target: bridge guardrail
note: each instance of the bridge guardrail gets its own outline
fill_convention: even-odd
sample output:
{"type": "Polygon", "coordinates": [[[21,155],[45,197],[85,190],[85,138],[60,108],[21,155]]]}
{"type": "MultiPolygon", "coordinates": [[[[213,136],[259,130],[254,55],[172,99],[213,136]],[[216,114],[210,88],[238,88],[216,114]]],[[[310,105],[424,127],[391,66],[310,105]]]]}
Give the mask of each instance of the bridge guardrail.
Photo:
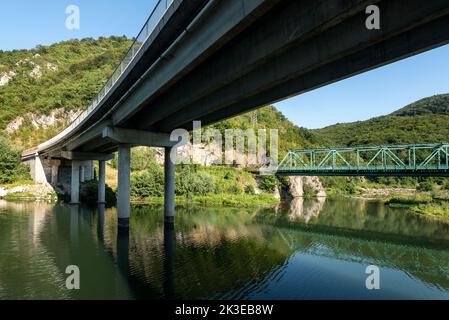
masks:
{"type": "Polygon", "coordinates": [[[92,102],[87,108],[87,109],[80,113],[71,124],[54,137],[39,145],[38,149],[44,149],[52,145],[73,130],[98,106],[107,95],[126,70],[149,37],[153,33],[166,12],[174,1],[175,0],[159,0],[154,8],[146,22],[123,58],[117,66],[112,74],[95,97],[92,102]]]}

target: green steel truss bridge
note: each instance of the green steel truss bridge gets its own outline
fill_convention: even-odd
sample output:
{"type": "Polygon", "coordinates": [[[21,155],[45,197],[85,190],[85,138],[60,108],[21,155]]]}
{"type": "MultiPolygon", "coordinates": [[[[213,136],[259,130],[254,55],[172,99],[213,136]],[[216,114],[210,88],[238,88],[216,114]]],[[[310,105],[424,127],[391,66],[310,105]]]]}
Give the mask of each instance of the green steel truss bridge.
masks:
{"type": "Polygon", "coordinates": [[[422,176],[449,177],[449,143],[441,143],[439,144],[422,144],[364,147],[333,148],[331,149],[308,149],[289,151],[279,165],[275,174],[279,176],[422,176]]]}

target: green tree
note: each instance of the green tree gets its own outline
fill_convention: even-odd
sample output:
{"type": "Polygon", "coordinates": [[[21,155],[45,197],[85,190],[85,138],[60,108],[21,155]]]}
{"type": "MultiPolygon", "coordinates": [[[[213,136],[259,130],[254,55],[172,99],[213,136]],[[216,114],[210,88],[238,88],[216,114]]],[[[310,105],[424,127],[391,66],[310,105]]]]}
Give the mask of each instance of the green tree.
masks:
{"type": "Polygon", "coordinates": [[[25,179],[30,179],[29,172],[29,167],[21,162],[21,157],[20,152],[16,150],[11,146],[9,141],[5,137],[0,137],[0,183],[11,183],[18,180],[25,179]]]}

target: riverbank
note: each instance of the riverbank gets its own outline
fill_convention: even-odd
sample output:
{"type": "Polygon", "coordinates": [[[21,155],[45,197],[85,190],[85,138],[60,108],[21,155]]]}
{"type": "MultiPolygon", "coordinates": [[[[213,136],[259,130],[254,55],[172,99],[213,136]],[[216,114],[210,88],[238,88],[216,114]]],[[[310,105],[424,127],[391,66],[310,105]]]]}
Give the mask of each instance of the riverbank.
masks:
{"type": "MultiPolygon", "coordinates": [[[[176,204],[189,204],[212,205],[216,205],[234,207],[240,207],[244,208],[249,207],[272,207],[279,204],[280,200],[271,195],[265,194],[252,195],[242,194],[237,195],[231,194],[224,194],[222,195],[217,195],[195,196],[190,197],[176,196],[175,201],[176,204]]],[[[134,198],[130,201],[134,204],[163,204],[164,200],[162,197],[148,197],[143,199],[134,198]]]]}
{"type": "Polygon", "coordinates": [[[417,193],[413,195],[400,196],[396,196],[392,197],[385,202],[385,204],[391,207],[396,207],[405,208],[409,210],[414,213],[422,215],[442,217],[449,217],[449,199],[446,195],[442,194],[434,193],[417,193]]]}
{"type": "MultiPolygon", "coordinates": [[[[360,188],[357,194],[329,192],[329,197],[342,197],[379,200],[391,208],[403,208],[408,210],[413,213],[432,217],[449,218],[449,191],[445,190],[430,192],[424,192],[409,188],[360,188]]],[[[280,199],[273,194],[262,193],[256,194],[251,194],[244,193],[240,194],[219,194],[184,196],[175,196],[176,204],[182,205],[186,204],[209,205],[214,205],[230,207],[239,207],[243,208],[252,207],[274,207],[280,203],[280,199]]],[[[31,181],[22,181],[12,184],[0,186],[0,199],[13,202],[58,202],[58,196],[50,185],[35,184],[31,181]]],[[[132,197],[131,202],[135,205],[158,204],[163,204],[163,197],[155,196],[151,196],[143,198],[132,197]]]]}
{"type": "Polygon", "coordinates": [[[37,202],[41,201],[50,202],[56,202],[58,197],[56,193],[50,185],[46,184],[36,184],[32,181],[20,181],[12,184],[0,185],[0,199],[3,199],[7,201],[26,202],[37,202]]]}
{"type": "MultiPolygon", "coordinates": [[[[272,207],[279,204],[280,200],[273,195],[269,194],[223,194],[219,195],[215,194],[214,195],[194,196],[189,197],[179,196],[175,197],[176,204],[189,204],[216,205],[234,207],[272,207]]],[[[57,193],[48,185],[38,184],[34,184],[30,181],[25,184],[6,185],[0,186],[0,199],[13,202],[47,202],[54,203],[58,201],[57,193]]],[[[141,198],[133,197],[130,202],[137,205],[150,204],[163,204],[164,200],[163,197],[151,197],[141,198]]]]}
{"type": "Polygon", "coordinates": [[[423,191],[418,188],[413,188],[389,187],[369,184],[362,187],[358,186],[354,189],[346,190],[326,190],[330,197],[344,197],[356,199],[377,200],[381,201],[387,206],[394,208],[403,208],[408,210],[413,213],[430,217],[443,217],[446,219],[449,215],[449,190],[441,187],[437,188],[435,187],[430,191],[423,191]]]}

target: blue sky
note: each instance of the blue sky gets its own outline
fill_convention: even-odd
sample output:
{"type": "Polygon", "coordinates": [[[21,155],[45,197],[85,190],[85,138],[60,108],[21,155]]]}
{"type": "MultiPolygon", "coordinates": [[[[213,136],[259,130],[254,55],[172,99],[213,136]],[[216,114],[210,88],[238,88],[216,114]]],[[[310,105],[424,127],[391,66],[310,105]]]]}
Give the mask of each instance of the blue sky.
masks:
{"type": "MultiPolygon", "coordinates": [[[[424,97],[441,93],[449,93],[449,45],[416,56],[310,92],[275,104],[285,115],[297,125],[309,128],[319,128],[339,122],[347,122],[367,119],[372,117],[389,113],[407,104],[424,97]]],[[[0,3],[0,50],[29,49],[39,44],[47,45],[66,39],[115,35],[136,36],[155,4],[156,0],[132,0],[128,1],[94,0],[10,0],[0,3]],[[69,30],[64,26],[67,16],[65,12],[66,7],[73,4],[79,6],[81,17],[81,28],[77,30],[69,30]]]]}

